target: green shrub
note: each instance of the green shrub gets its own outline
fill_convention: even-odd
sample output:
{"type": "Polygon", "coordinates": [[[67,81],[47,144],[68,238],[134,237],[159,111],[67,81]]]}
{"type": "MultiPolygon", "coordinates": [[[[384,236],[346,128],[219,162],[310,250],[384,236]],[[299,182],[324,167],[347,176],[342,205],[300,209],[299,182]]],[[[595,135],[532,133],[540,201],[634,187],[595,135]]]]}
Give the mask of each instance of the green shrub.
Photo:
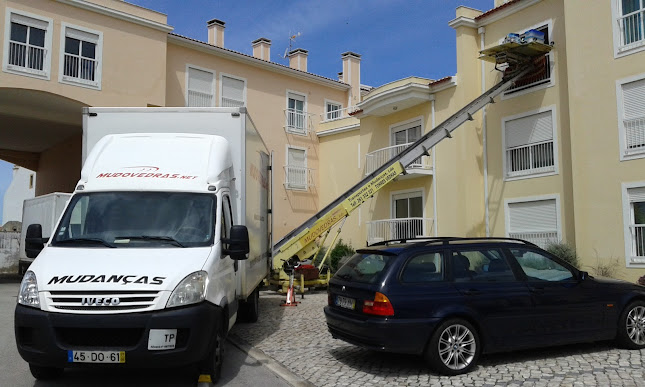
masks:
{"type": "Polygon", "coordinates": [[[579,267],[579,259],[575,247],[563,242],[553,243],[548,245],[545,250],[577,268],[579,267]]]}
{"type": "Polygon", "coordinates": [[[339,264],[342,259],[346,257],[351,256],[356,252],[351,246],[351,244],[345,244],[341,238],[333,248],[328,259],[330,260],[329,265],[334,272],[339,268],[339,264]]]}

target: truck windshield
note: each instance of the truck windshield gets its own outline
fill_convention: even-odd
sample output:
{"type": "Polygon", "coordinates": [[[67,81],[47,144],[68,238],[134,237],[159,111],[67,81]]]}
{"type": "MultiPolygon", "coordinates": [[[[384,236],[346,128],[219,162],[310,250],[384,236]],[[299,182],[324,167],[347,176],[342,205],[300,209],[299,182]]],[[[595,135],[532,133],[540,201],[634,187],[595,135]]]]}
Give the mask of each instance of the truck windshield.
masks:
{"type": "Polygon", "coordinates": [[[62,247],[197,247],[213,244],[216,203],[214,195],[193,193],[143,192],[94,192],[74,195],[64,214],[59,226],[52,239],[52,245],[62,247]]]}

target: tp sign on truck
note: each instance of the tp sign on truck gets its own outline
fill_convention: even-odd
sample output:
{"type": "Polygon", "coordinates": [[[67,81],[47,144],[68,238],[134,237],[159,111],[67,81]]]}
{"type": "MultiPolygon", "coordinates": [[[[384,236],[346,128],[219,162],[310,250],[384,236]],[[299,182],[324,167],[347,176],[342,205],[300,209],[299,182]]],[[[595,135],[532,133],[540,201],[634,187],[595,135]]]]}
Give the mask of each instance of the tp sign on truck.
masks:
{"type": "Polygon", "coordinates": [[[15,333],[19,353],[29,364],[34,378],[43,379],[58,376],[64,368],[100,364],[104,366],[133,367],[169,367],[196,365],[201,379],[216,381],[220,375],[223,357],[223,339],[236,320],[257,321],[259,285],[269,272],[269,154],[245,108],[89,108],[84,110],[84,163],[80,180],[49,240],[43,239],[41,224],[28,225],[26,251],[28,256],[37,256],[22,280],[15,315],[15,333]]]}

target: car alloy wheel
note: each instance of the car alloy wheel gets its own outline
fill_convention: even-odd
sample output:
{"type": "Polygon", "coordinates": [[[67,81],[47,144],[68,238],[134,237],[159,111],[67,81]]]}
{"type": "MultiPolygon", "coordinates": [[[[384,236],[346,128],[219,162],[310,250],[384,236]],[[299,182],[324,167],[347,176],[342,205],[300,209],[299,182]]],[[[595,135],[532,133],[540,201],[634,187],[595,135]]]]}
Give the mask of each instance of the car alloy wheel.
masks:
{"type": "Polygon", "coordinates": [[[645,306],[636,306],[629,311],[626,321],[626,328],[629,339],[635,344],[639,346],[645,345],[645,306]]]}
{"type": "Polygon", "coordinates": [[[431,367],[438,372],[445,375],[455,375],[467,373],[476,365],[481,349],[478,333],[472,324],[465,320],[461,319],[450,319],[438,326],[431,338],[426,350],[425,357],[431,367]]]}

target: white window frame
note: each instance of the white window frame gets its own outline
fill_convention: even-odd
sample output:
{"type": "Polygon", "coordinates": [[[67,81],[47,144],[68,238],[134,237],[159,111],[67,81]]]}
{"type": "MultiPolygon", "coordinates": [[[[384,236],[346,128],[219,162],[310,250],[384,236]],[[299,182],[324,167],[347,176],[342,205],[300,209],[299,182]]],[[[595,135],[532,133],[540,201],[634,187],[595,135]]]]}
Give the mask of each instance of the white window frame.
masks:
{"type": "Polygon", "coordinates": [[[307,93],[302,92],[288,89],[287,88],[285,98],[285,129],[287,133],[304,136],[307,136],[309,131],[308,103],[307,93]],[[289,104],[289,100],[290,94],[302,97],[303,99],[304,128],[305,130],[301,131],[290,129],[288,115],[289,104]]]}
{"type": "Polygon", "coordinates": [[[51,66],[53,31],[53,19],[23,11],[7,7],[5,10],[4,44],[2,68],[3,72],[31,77],[43,80],[51,80],[51,66]],[[11,15],[13,14],[37,20],[48,24],[45,33],[43,71],[9,64],[9,53],[11,26],[11,15]]]}
{"type": "Polygon", "coordinates": [[[286,149],[285,156],[285,167],[288,167],[289,165],[289,150],[291,149],[304,151],[304,157],[305,179],[305,187],[289,186],[287,182],[287,176],[288,172],[285,168],[285,176],[284,183],[285,189],[289,190],[300,191],[307,191],[309,188],[309,179],[311,178],[310,173],[308,166],[308,149],[304,147],[294,146],[290,145],[286,145],[285,148],[286,149]]]}
{"type": "Polygon", "coordinates": [[[502,156],[503,161],[502,165],[503,171],[504,181],[511,181],[556,175],[559,175],[559,160],[558,131],[556,105],[551,105],[542,108],[502,118],[502,156]],[[546,172],[529,174],[509,177],[508,174],[507,164],[506,131],[506,122],[546,112],[551,111],[552,118],[553,140],[554,170],[546,172]]]}
{"type": "Polygon", "coordinates": [[[633,213],[628,191],[635,188],[645,188],[645,181],[641,181],[639,182],[621,183],[622,197],[623,220],[624,226],[625,260],[625,264],[627,268],[645,268],[645,259],[632,259],[631,255],[633,242],[631,236],[630,226],[633,222],[633,213]]]}
{"type": "Polygon", "coordinates": [[[336,120],[344,117],[342,117],[343,104],[339,102],[332,100],[328,99],[324,99],[324,120],[322,121],[329,121],[336,120]],[[328,104],[332,104],[340,106],[339,107],[339,109],[334,111],[329,111],[327,110],[328,104]],[[338,116],[339,117],[330,117],[330,113],[332,113],[333,112],[337,112],[338,116]]]}
{"type": "Polygon", "coordinates": [[[626,149],[626,142],[625,144],[626,133],[624,125],[624,102],[622,89],[623,85],[629,83],[645,79],[645,73],[622,79],[616,81],[617,116],[619,132],[619,157],[621,162],[636,159],[645,158],[645,149],[631,152],[632,153],[627,154],[626,149]]]}
{"type": "Polygon", "coordinates": [[[423,208],[423,212],[422,217],[426,219],[426,196],[425,189],[421,187],[415,188],[395,191],[391,191],[389,200],[390,204],[390,219],[395,219],[395,213],[394,204],[395,196],[406,195],[410,195],[410,197],[414,197],[419,196],[414,194],[420,194],[422,200],[423,208]]]}
{"type": "Polygon", "coordinates": [[[420,135],[423,136],[425,132],[424,117],[423,116],[419,116],[389,125],[389,142],[390,146],[395,146],[394,140],[394,136],[395,132],[398,132],[403,130],[407,130],[414,127],[419,126],[421,127],[421,131],[420,135]]]}
{"type": "Polygon", "coordinates": [[[102,70],[102,58],[103,36],[102,32],[71,24],[65,22],[61,22],[60,44],[59,65],[59,75],[58,80],[60,83],[83,87],[89,88],[97,90],[101,90],[102,70]],[[95,58],[96,63],[95,76],[95,80],[91,81],[64,75],[65,55],[65,47],[66,33],[68,28],[77,30],[97,36],[95,58]]]}
{"type": "Polygon", "coordinates": [[[563,241],[562,226],[562,221],[560,201],[560,194],[547,194],[545,195],[513,198],[504,200],[505,222],[505,236],[508,238],[512,230],[510,230],[510,208],[509,204],[522,203],[550,200],[555,200],[556,211],[557,241],[563,241]]]}
{"type": "Polygon", "coordinates": [[[219,96],[218,100],[219,102],[219,106],[223,106],[223,78],[226,77],[243,82],[244,86],[243,87],[243,106],[247,106],[247,82],[246,78],[244,78],[230,74],[220,72],[219,79],[219,96]]]}
{"type": "Polygon", "coordinates": [[[217,97],[216,90],[217,86],[216,77],[216,71],[212,69],[206,68],[191,64],[186,64],[185,69],[185,106],[189,107],[188,100],[189,102],[189,70],[190,68],[203,71],[212,73],[213,77],[212,92],[213,95],[211,108],[216,106],[217,97]]]}
{"type": "Polygon", "coordinates": [[[643,39],[636,43],[626,46],[621,46],[621,32],[619,19],[622,19],[622,9],[621,0],[611,0],[611,17],[613,35],[614,55],[615,59],[633,54],[645,50],[645,29],[643,32],[643,39]]]}
{"type": "MultiPolygon", "coordinates": [[[[541,83],[534,86],[529,85],[525,86],[527,88],[517,91],[509,90],[503,93],[502,92],[501,100],[505,100],[528,94],[540,90],[555,86],[555,52],[551,51],[547,56],[549,60],[550,77],[548,82],[541,83]]],[[[548,38],[549,42],[545,42],[545,44],[549,44],[554,35],[553,24],[553,19],[548,19],[524,29],[522,31],[527,31],[531,29],[537,29],[546,25],[548,29],[548,38]]]]}

